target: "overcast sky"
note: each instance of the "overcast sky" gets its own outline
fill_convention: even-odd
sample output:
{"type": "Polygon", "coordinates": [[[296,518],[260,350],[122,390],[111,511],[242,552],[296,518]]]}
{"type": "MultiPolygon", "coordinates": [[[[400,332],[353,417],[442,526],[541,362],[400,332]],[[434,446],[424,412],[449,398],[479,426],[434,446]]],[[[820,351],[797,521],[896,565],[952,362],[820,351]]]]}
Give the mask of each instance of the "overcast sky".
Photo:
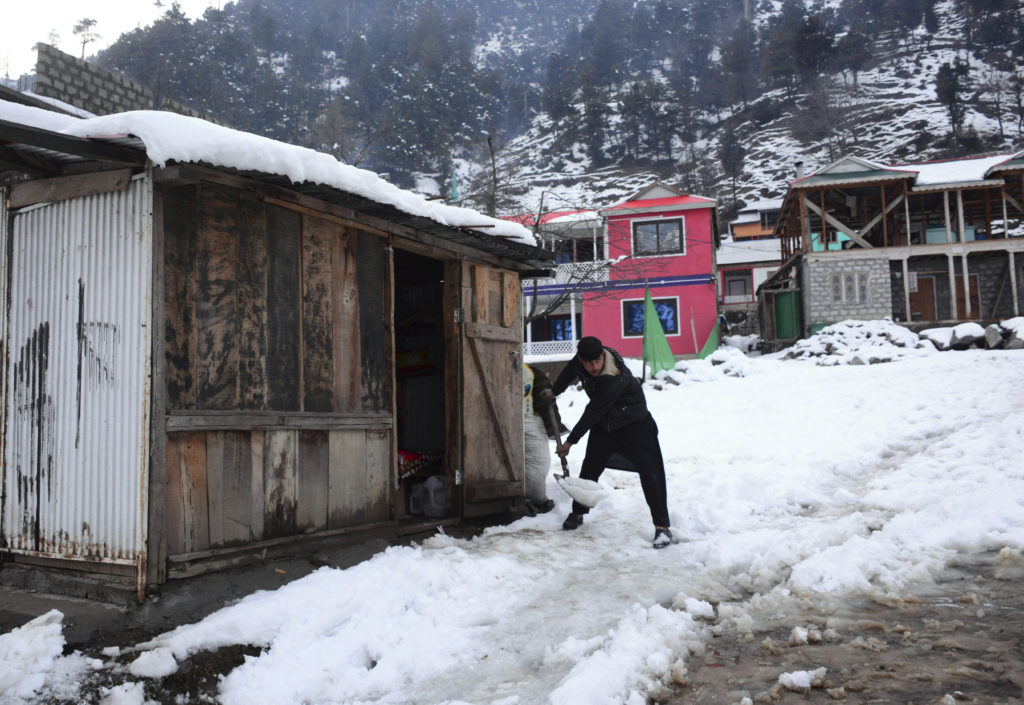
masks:
{"type": "MultiPolygon", "coordinates": [[[[53,31],[59,37],[54,43],[59,49],[75,56],[82,56],[81,39],[73,33],[74,25],[81,19],[96,19],[94,30],[100,38],[86,47],[87,56],[113,43],[124,32],[149,25],[170,7],[171,0],[163,0],[163,7],[156,6],[153,0],[93,0],[89,3],[78,0],[5,0],[0,11],[0,75],[16,78],[25,73],[33,73],[35,69],[36,53],[32,47],[39,41],[50,43],[49,36],[53,31]]],[[[179,0],[179,4],[187,17],[194,20],[201,17],[207,7],[224,5],[228,0],[179,0]]]]}

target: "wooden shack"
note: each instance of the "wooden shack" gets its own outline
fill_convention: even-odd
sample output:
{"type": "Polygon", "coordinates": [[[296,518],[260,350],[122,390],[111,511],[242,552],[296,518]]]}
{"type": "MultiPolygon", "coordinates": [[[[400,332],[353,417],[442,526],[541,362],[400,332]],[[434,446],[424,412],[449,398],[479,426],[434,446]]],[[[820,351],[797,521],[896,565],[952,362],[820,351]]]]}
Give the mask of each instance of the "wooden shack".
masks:
{"type": "Polygon", "coordinates": [[[392,188],[374,182],[368,193],[315,179],[294,183],[289,175],[219,163],[215,157],[154,161],[145,141],[131,134],[85,138],[0,119],[0,169],[8,169],[0,213],[2,241],[2,482],[0,567],[40,568],[130,585],[141,600],[149,586],[264,555],[307,552],[328,542],[399,536],[470,516],[506,510],[523,497],[521,277],[550,266],[550,255],[524,238],[499,234],[510,225],[456,208],[435,215],[425,200],[379,202],[372,194],[392,188]]]}

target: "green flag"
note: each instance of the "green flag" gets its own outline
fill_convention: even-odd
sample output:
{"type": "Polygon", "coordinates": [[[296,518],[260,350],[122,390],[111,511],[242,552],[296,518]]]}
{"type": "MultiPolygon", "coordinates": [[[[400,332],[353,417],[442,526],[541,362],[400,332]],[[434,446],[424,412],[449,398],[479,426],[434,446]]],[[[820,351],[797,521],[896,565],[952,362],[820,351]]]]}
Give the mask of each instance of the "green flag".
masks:
{"type": "Polygon", "coordinates": [[[670,370],[675,368],[675,359],[668,342],[662,325],[657,313],[648,287],[645,287],[644,331],[643,340],[643,359],[650,368],[652,377],[660,370],[670,370]]]}

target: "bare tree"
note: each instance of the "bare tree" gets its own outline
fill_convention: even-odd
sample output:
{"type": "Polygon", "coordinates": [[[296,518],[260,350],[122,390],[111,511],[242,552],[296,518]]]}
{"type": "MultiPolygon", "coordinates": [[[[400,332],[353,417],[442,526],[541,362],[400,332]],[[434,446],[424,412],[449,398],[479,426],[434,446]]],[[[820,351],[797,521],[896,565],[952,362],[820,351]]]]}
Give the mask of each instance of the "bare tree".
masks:
{"type": "Polygon", "coordinates": [[[991,66],[986,71],[981,84],[982,89],[988,98],[988,104],[995,115],[999,129],[1000,142],[1005,138],[1003,119],[1004,100],[1009,90],[1008,81],[1003,72],[991,66]]]}
{"type": "Polygon", "coordinates": [[[75,23],[73,30],[73,34],[78,35],[82,45],[81,59],[84,59],[86,45],[99,39],[100,35],[95,32],[95,27],[97,23],[96,19],[84,18],[75,23]]]}
{"type": "Polygon", "coordinates": [[[362,124],[347,111],[343,96],[334,98],[317,118],[312,128],[312,134],[320,149],[330,153],[345,163],[357,166],[369,158],[375,146],[384,141],[394,130],[395,122],[388,114],[378,115],[376,123],[371,126],[362,124]]]}

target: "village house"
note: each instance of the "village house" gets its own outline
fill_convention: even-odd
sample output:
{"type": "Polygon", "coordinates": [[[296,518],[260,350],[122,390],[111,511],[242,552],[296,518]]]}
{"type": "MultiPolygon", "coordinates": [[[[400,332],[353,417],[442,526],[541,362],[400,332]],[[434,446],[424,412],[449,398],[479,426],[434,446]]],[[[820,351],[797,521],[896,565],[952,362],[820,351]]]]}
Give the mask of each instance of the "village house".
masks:
{"type": "Polygon", "coordinates": [[[554,277],[524,283],[525,310],[532,310],[534,297],[560,297],[561,309],[552,313],[544,323],[532,327],[526,351],[529,355],[573,353],[575,340],[584,335],[594,335],[629,358],[642,356],[644,294],[648,286],[673,353],[677,357],[697,355],[716,334],[717,312],[715,249],[718,242],[717,205],[715,200],[689,194],[656,181],[622,202],[596,211],[560,212],[540,227],[564,261],[558,263],[554,277]],[[551,321],[572,322],[571,326],[551,321]]]}
{"type": "Polygon", "coordinates": [[[28,570],[87,577],[142,599],[151,586],[262,556],[309,552],[326,543],[403,535],[510,508],[523,498],[521,277],[546,272],[553,259],[524,227],[425,199],[325,155],[171,113],[131,112],[83,120],[0,101],[0,244],[0,456],[0,577],[28,570]]]}
{"type": "Polygon", "coordinates": [[[751,202],[742,207],[734,220],[730,221],[728,233],[723,237],[715,255],[719,280],[719,314],[726,332],[733,335],[760,335],[760,327],[756,294],[757,288],[781,266],[781,241],[773,235],[782,202],[781,198],[751,202]]]}
{"type": "Polygon", "coordinates": [[[917,329],[969,321],[986,323],[1019,315],[1024,303],[1024,152],[915,164],[890,165],[847,156],[789,185],[774,233],[781,238],[784,266],[758,289],[763,338],[780,348],[829,324],[848,319],[873,319],[889,317],[917,329]]]}

